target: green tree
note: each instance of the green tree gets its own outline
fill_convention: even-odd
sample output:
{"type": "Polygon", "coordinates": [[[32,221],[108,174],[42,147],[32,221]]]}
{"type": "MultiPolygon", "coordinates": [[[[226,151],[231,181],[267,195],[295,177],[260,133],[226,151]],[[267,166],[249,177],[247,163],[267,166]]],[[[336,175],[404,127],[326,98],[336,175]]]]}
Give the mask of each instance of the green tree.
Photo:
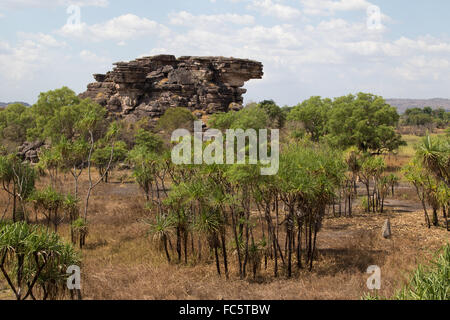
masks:
{"type": "Polygon", "coordinates": [[[221,130],[234,129],[241,129],[245,130],[249,129],[253,129],[257,130],[267,128],[269,123],[269,117],[264,108],[262,108],[257,105],[252,105],[244,108],[237,112],[219,113],[212,115],[209,121],[209,126],[213,128],[221,130]]]}
{"type": "MultiPolygon", "coordinates": [[[[63,107],[72,107],[78,105],[80,101],[75,92],[66,87],[62,87],[62,88],[40,94],[37,103],[31,107],[31,112],[35,121],[35,126],[31,128],[27,131],[27,135],[30,140],[43,139],[45,140],[48,136],[48,123],[52,129],[60,128],[63,126],[61,125],[57,125],[56,121],[53,121],[55,115],[59,114],[63,107]]],[[[72,110],[67,109],[61,113],[66,116],[72,110]]],[[[64,128],[66,131],[68,128],[64,128]]]]}
{"type": "Polygon", "coordinates": [[[406,144],[401,140],[401,136],[395,130],[399,120],[399,116],[397,112],[396,108],[389,106],[382,97],[364,93],[360,93],[356,96],[351,95],[338,98],[333,101],[333,106],[330,111],[328,124],[329,140],[338,147],[345,148],[351,146],[355,146],[364,153],[369,152],[376,154],[380,154],[384,152],[396,150],[400,146],[406,144]]]}
{"type": "Polygon", "coordinates": [[[184,129],[193,130],[193,123],[196,119],[194,116],[187,108],[178,107],[176,108],[171,108],[167,109],[162,117],[158,120],[157,127],[160,130],[162,130],[169,134],[171,134],[174,130],[179,129],[184,129]]]}
{"type": "Polygon", "coordinates": [[[31,113],[29,108],[21,104],[13,104],[8,106],[4,109],[0,109],[0,138],[3,144],[10,147],[9,148],[11,152],[17,147],[23,144],[27,139],[27,130],[33,127],[34,123],[34,120],[31,113]]]}
{"type": "Polygon", "coordinates": [[[257,105],[264,110],[269,118],[270,123],[276,128],[280,129],[283,128],[286,120],[286,113],[272,100],[264,100],[257,105]]]}
{"type": "Polygon", "coordinates": [[[293,121],[297,121],[301,122],[304,126],[305,130],[311,135],[313,141],[318,142],[320,137],[324,136],[327,132],[328,115],[331,109],[332,100],[328,99],[323,99],[317,96],[309,99],[294,107],[288,116],[288,120],[293,121]]]}

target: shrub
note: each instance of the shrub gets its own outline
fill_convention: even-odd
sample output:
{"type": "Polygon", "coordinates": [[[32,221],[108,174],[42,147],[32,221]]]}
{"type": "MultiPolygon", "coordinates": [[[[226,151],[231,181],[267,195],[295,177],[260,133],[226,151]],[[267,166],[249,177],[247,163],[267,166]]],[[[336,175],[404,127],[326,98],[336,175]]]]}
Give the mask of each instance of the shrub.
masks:
{"type": "Polygon", "coordinates": [[[32,226],[24,222],[3,225],[0,230],[0,269],[10,288],[13,292],[17,300],[24,300],[30,297],[36,300],[36,287],[41,289],[43,299],[51,298],[56,299],[65,288],[67,278],[66,271],[67,267],[71,265],[79,264],[80,260],[77,254],[70,245],[65,244],[56,233],[46,232],[43,227],[32,226]]]}

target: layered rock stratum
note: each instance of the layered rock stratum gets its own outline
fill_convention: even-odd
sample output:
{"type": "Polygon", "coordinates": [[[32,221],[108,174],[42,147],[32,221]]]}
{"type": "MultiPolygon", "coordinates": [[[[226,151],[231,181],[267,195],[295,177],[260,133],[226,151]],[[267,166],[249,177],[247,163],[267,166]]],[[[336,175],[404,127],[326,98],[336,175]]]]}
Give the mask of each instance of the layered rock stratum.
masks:
{"type": "Polygon", "coordinates": [[[217,57],[203,57],[185,56],[177,58],[172,55],[160,55],[149,57],[143,57],[130,62],[117,62],[113,70],[105,74],[94,74],[96,82],[88,85],[87,91],[81,94],[80,98],[89,98],[106,107],[111,116],[128,120],[135,121],[146,116],[156,121],[168,108],[179,107],[185,107],[192,111],[198,118],[219,112],[225,112],[242,108],[245,82],[251,79],[261,79],[263,75],[263,66],[260,62],[244,59],[217,57]]]}

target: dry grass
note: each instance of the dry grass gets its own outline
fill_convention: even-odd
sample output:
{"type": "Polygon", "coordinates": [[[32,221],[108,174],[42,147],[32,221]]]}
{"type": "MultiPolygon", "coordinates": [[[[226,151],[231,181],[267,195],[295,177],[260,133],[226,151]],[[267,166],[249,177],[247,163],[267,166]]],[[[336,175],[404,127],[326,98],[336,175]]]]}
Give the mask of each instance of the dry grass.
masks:
{"type": "MultiPolygon", "coordinates": [[[[402,134],[402,139],[408,144],[405,146],[401,146],[395,154],[389,154],[385,156],[385,159],[389,169],[392,171],[397,171],[408,163],[415,154],[416,150],[416,146],[419,145],[424,137],[419,136],[410,134],[402,134]]],[[[444,130],[440,129],[435,132],[429,135],[433,137],[445,135],[444,130]]]]}
{"type": "MultiPolygon", "coordinates": [[[[192,261],[186,266],[174,263],[170,266],[147,234],[147,227],[141,220],[148,214],[143,210],[144,200],[135,184],[100,184],[92,198],[89,217],[90,231],[86,247],[83,251],[82,281],[84,299],[270,299],[359,299],[367,292],[366,281],[369,275],[364,272],[371,265],[379,265],[382,271],[382,287],[380,295],[391,296],[407,278],[407,274],[449,240],[449,233],[440,228],[426,229],[422,212],[390,213],[394,238],[386,240],[381,237],[381,228],[387,216],[378,214],[357,215],[352,218],[327,218],[323,230],[319,233],[317,262],[312,272],[300,271],[290,280],[281,275],[277,280],[272,277],[273,267],[270,262],[267,270],[263,269],[257,280],[240,280],[235,269],[235,258],[231,257],[231,271],[230,280],[218,277],[212,258],[208,263],[196,264],[192,261]]],[[[0,300],[12,297],[0,277],[0,300]]],[[[5,193],[0,191],[0,214],[5,202],[5,193]]],[[[68,240],[68,225],[61,227],[60,233],[68,240]]],[[[86,177],[83,177],[82,189],[86,188],[86,177]]],[[[114,181],[124,173],[116,173],[114,181]]],[[[39,184],[46,184],[45,179],[39,184]]]]}

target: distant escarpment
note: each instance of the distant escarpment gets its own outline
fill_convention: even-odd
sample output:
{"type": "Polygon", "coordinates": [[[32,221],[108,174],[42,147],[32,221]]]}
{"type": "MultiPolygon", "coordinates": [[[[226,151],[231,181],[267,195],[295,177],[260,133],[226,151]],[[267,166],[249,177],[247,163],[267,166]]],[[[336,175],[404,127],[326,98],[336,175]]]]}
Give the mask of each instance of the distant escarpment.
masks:
{"type": "Polygon", "coordinates": [[[419,108],[423,109],[425,107],[430,107],[434,109],[442,108],[446,110],[450,110],[450,99],[436,98],[432,99],[387,99],[386,102],[392,106],[396,107],[399,113],[404,113],[407,109],[414,108],[419,108]]]}
{"type": "Polygon", "coordinates": [[[261,79],[263,75],[263,65],[259,62],[243,59],[216,57],[194,57],[188,56],[177,58],[171,55],[159,55],[157,56],[140,58],[130,62],[123,62],[115,63],[115,68],[106,74],[94,74],[95,83],[89,84],[86,92],[80,94],[80,98],[89,98],[106,107],[111,116],[131,121],[135,121],[146,116],[156,121],[168,108],[179,107],[185,107],[192,111],[199,118],[218,112],[242,109],[245,82],[251,79],[261,79]]]}

